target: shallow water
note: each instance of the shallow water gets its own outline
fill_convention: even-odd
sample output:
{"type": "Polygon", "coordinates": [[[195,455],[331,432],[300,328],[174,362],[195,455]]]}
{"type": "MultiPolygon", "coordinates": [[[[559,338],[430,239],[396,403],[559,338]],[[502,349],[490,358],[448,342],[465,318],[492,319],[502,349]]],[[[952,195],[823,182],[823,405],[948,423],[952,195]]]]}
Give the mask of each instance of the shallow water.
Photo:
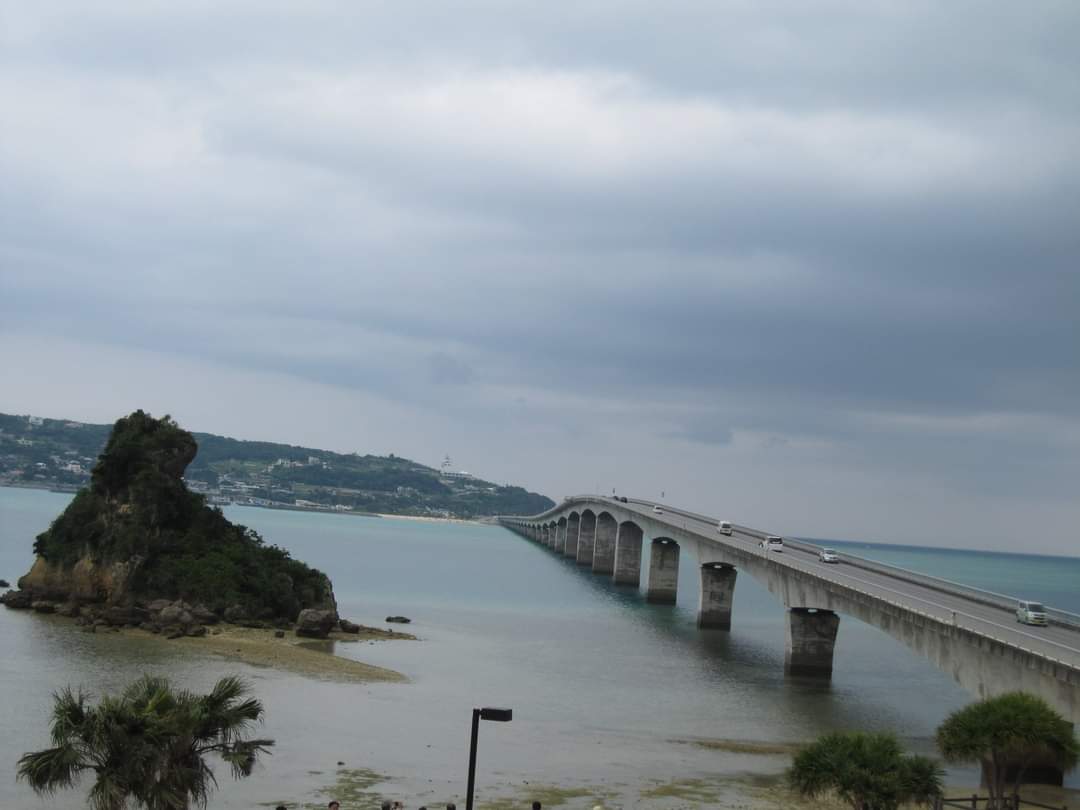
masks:
{"type": "MultiPolygon", "coordinates": [[[[786,759],[710,751],[671,740],[706,738],[770,741],[802,741],[834,728],[894,729],[919,750],[932,751],[932,732],[947,713],[971,700],[951,679],[877,630],[846,618],[841,623],[833,682],[827,685],[786,680],[783,675],[784,613],[779,603],[748,576],[738,580],[731,633],[696,630],[697,574],[693,557],[682,555],[679,601],[675,608],[647,605],[638,591],[615,589],[599,578],[501,528],[230,507],[226,514],[331,575],[342,615],[372,625],[397,612],[411,617],[420,642],[339,643],[337,653],[406,673],[412,683],[359,685],[314,680],[192,653],[184,644],[80,632],[68,620],[0,610],[0,727],[20,730],[0,737],[0,807],[82,807],[82,791],[68,791],[46,805],[14,780],[15,761],[22,752],[46,746],[50,693],[71,683],[98,694],[119,688],[145,671],[168,674],[178,683],[200,689],[230,671],[248,676],[267,707],[266,733],[278,740],[274,755],[246,782],[232,782],[224,773],[211,807],[236,808],[277,801],[326,803],[320,789],[335,783],[339,760],[348,768],[368,768],[393,779],[384,788],[413,806],[463,799],[470,712],[475,705],[505,705],[514,709],[514,722],[482,724],[479,792],[523,783],[608,785],[612,790],[675,778],[779,772],[786,759]]],[[[1079,599],[1072,588],[1051,599],[1064,580],[1044,579],[1030,565],[1004,555],[892,548],[893,554],[916,554],[919,558],[881,559],[915,568],[929,560],[930,570],[950,578],[977,569],[979,585],[1009,592],[1023,567],[1025,593],[1067,609],[1079,599]]],[[[12,581],[30,567],[32,538],[64,507],[70,495],[0,488],[0,576],[12,581]]],[[[1053,571],[1071,566],[1072,583],[1080,582],[1080,559],[1053,562],[1053,571]]]]}

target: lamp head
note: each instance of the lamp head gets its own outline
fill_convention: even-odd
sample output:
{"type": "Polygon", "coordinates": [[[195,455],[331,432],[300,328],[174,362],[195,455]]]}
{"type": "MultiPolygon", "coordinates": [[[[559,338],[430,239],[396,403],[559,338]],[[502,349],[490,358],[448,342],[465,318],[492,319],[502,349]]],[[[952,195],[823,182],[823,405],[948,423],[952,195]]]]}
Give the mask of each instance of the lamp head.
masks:
{"type": "Polygon", "coordinates": [[[510,722],[512,719],[512,710],[507,708],[496,708],[486,707],[479,710],[481,719],[498,722],[510,722]]]}

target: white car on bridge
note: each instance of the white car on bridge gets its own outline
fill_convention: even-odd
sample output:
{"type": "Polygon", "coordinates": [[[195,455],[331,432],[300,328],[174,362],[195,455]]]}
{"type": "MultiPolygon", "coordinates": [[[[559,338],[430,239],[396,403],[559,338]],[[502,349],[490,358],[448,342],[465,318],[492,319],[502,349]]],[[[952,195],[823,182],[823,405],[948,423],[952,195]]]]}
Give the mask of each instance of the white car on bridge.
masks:
{"type": "Polygon", "coordinates": [[[1018,602],[1016,613],[1016,618],[1018,622],[1025,624],[1039,626],[1046,626],[1048,622],[1045,608],[1041,603],[1032,601],[1023,600],[1018,602]]]}
{"type": "Polygon", "coordinates": [[[779,536],[769,535],[760,542],[760,547],[766,552],[783,552],[784,548],[783,539],[779,536]]]}
{"type": "Polygon", "coordinates": [[[832,549],[828,548],[822,548],[819,553],[819,561],[823,563],[838,564],[840,561],[839,555],[832,549]]]}
{"type": "Polygon", "coordinates": [[[722,520],[717,523],[717,531],[721,534],[731,536],[733,530],[731,521],[722,520]]]}

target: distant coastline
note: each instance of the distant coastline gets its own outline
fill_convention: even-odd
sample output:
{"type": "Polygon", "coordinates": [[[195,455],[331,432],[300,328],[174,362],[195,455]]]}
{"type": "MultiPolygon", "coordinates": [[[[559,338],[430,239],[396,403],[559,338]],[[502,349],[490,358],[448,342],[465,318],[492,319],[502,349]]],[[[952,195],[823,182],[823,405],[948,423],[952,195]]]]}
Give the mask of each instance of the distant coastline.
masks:
{"type": "MultiPolygon", "coordinates": [[[[475,525],[491,525],[495,519],[474,519],[390,513],[383,513],[336,509],[331,506],[297,506],[293,504],[271,502],[267,503],[257,503],[231,499],[226,502],[212,501],[208,498],[208,505],[221,507],[232,506],[280,511],[289,511],[338,515],[357,517],[401,519],[423,522],[475,525]]],[[[26,483],[6,481],[0,484],[1,488],[39,490],[62,494],[74,494],[83,487],[74,485],[60,485],[45,483],[26,483]]]]}
{"type": "MultiPolygon", "coordinates": [[[[454,467],[448,455],[437,468],[392,454],[385,456],[335,451],[271,442],[235,439],[208,433],[192,433],[198,451],[184,473],[185,486],[206,497],[210,505],[222,506],[231,504],[301,511],[333,511],[373,516],[386,514],[471,520],[503,514],[536,514],[555,505],[552,499],[508,482],[500,484],[454,467]]],[[[89,483],[91,472],[113,426],[22,415],[0,413],[0,484],[72,492],[89,483]]]]}

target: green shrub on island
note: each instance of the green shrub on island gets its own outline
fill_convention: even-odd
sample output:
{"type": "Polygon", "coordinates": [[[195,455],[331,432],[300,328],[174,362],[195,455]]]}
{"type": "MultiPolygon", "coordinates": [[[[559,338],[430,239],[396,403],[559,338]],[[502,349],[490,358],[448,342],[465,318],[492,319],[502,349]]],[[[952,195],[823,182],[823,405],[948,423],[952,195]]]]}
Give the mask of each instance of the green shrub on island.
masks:
{"type": "Polygon", "coordinates": [[[158,420],[140,410],[117,421],[92,473],[90,486],[80,491],[61,515],[35,540],[34,551],[53,569],[72,569],[80,560],[89,559],[99,566],[120,562],[130,564],[126,590],[131,597],[182,599],[218,609],[238,604],[251,616],[294,618],[304,607],[322,607],[333,601],[329,580],[320,572],[290,557],[287,551],[264,543],[255,531],[228,521],[219,509],[209,507],[202,496],[187,489],[181,476],[197,452],[195,438],[167,416],[158,420]]]}

